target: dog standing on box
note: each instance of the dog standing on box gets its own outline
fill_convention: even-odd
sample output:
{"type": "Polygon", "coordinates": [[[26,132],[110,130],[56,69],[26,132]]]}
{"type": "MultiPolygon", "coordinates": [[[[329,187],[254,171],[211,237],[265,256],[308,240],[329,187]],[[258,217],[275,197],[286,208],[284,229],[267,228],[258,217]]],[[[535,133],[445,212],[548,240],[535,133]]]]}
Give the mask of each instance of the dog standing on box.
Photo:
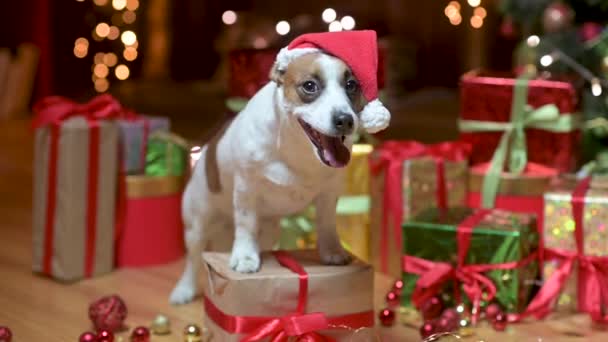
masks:
{"type": "Polygon", "coordinates": [[[201,253],[207,241],[215,234],[227,234],[222,230],[228,225],[235,229],[230,265],[237,272],[257,272],[260,267],[260,248],[258,240],[261,230],[268,230],[277,237],[280,218],[300,211],[313,202],[316,208],[317,245],[322,261],[327,264],[341,265],[350,262],[350,255],[343,250],[335,228],[336,205],[343,181],[341,169],[348,164],[355,133],[361,128],[372,134],[385,129],[390,122],[390,113],[377,98],[377,40],[375,32],[365,30],[306,34],[299,37],[280,51],[270,74],[270,82],[257,93],[217,139],[205,146],[184,194],[182,208],[185,227],[185,240],[188,252],[185,270],[169,298],[175,304],[190,302],[198,292],[198,275],[202,264],[201,253]]]}

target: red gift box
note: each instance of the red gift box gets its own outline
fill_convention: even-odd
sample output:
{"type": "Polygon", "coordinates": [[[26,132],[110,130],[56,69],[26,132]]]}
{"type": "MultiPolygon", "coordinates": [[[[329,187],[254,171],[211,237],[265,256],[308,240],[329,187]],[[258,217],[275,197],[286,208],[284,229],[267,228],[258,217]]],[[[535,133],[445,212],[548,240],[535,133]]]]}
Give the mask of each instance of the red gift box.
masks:
{"type": "MultiPolygon", "coordinates": [[[[499,123],[505,123],[510,122],[513,96],[516,79],[511,75],[488,75],[478,71],[474,71],[464,75],[461,79],[460,85],[461,95],[461,106],[460,119],[499,123]]],[[[561,172],[573,171],[576,167],[578,156],[580,132],[577,128],[567,132],[559,132],[527,127],[525,133],[529,161],[554,168],[561,172]]],[[[528,82],[527,104],[534,108],[553,103],[559,111],[560,115],[574,115],[578,108],[578,99],[571,83],[536,79],[528,82]]],[[[471,161],[474,164],[490,161],[503,133],[499,131],[461,131],[461,139],[473,146],[471,161]]]]}
{"type": "Polygon", "coordinates": [[[183,227],[181,215],[181,203],[184,181],[182,177],[168,176],[164,177],[144,176],[126,176],[126,197],[124,226],[119,236],[117,250],[117,267],[138,267],[162,264],[172,262],[182,257],[185,253],[183,237],[183,227]]]}

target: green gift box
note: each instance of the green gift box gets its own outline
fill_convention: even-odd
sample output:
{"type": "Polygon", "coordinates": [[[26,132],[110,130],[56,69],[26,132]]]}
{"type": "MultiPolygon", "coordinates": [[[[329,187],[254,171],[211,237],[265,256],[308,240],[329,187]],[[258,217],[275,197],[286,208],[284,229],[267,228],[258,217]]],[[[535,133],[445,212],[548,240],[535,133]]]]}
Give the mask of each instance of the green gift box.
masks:
{"type": "MultiPolygon", "coordinates": [[[[492,302],[497,302],[506,312],[522,312],[528,302],[538,274],[538,264],[536,260],[536,249],[538,242],[538,236],[535,219],[532,215],[511,213],[501,210],[481,210],[474,213],[472,209],[460,207],[453,208],[442,214],[436,209],[426,210],[408,222],[403,224],[404,242],[402,307],[411,307],[416,302],[413,295],[416,290],[419,279],[425,278],[418,286],[427,286],[427,279],[440,279],[442,270],[446,272],[443,281],[432,285],[438,293],[430,293],[431,296],[439,296],[447,305],[458,305],[454,297],[454,284],[458,283],[461,295],[461,301],[465,303],[476,301],[482,306],[488,303],[488,285],[482,281],[477,283],[481,289],[479,298],[467,298],[466,286],[460,286],[464,282],[469,282],[482,277],[491,282],[496,291],[492,302]],[[459,248],[467,249],[461,235],[467,228],[470,233],[466,233],[469,244],[462,265],[458,265],[459,248]],[[407,272],[420,267],[415,264],[424,264],[429,269],[407,272]]],[[[429,295],[429,291],[416,293],[429,295]]]]}
{"type": "Polygon", "coordinates": [[[186,140],[174,134],[163,132],[156,132],[151,134],[148,140],[148,145],[146,153],[146,159],[145,174],[151,176],[181,176],[185,175],[189,167],[189,146],[186,140]]]}

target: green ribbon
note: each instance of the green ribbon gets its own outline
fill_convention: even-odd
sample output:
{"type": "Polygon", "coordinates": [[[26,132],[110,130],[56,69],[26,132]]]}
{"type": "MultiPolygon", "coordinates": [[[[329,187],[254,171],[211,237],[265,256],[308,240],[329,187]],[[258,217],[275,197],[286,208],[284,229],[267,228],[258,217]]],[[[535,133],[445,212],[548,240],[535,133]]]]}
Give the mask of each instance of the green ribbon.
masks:
{"type": "Polygon", "coordinates": [[[146,159],[145,174],[152,176],[181,176],[185,174],[189,164],[188,160],[189,146],[185,140],[177,135],[165,132],[153,132],[148,139],[148,145],[146,153],[146,159]]]}
{"type": "Polygon", "coordinates": [[[580,115],[560,115],[558,108],[553,103],[534,109],[527,104],[528,88],[528,77],[521,77],[515,81],[511,110],[511,122],[494,122],[470,120],[459,120],[459,128],[461,132],[504,132],[491,160],[489,169],[484,179],[482,189],[482,207],[491,209],[494,205],[499,186],[501,176],[507,156],[509,160],[508,171],[516,175],[522,174],[527,164],[527,155],[525,129],[532,128],[561,133],[571,131],[579,127],[580,115]]]}

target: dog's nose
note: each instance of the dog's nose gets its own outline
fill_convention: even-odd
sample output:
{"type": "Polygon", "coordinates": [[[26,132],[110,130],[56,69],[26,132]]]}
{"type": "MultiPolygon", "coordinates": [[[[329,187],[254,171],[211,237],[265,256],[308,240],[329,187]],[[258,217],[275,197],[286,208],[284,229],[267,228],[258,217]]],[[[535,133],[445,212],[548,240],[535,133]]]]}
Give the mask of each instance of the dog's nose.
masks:
{"type": "Polygon", "coordinates": [[[333,116],[333,123],[336,130],[341,134],[349,134],[353,131],[354,125],[354,120],[352,115],[345,113],[338,113],[333,116]]]}

